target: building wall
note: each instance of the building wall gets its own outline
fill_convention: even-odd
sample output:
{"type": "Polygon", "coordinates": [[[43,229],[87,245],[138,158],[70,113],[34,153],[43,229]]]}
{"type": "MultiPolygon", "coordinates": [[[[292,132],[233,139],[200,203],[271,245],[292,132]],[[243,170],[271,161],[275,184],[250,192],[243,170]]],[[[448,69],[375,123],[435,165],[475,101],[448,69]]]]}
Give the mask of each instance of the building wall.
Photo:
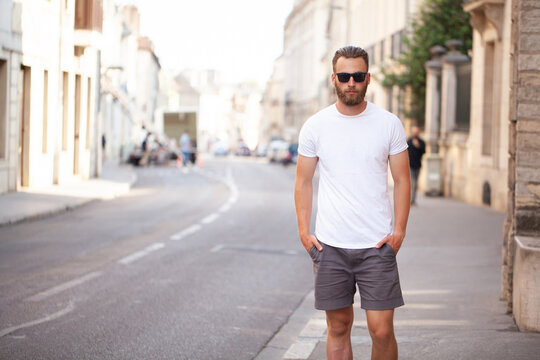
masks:
{"type": "Polygon", "coordinates": [[[103,60],[101,66],[102,86],[100,118],[102,122],[102,133],[106,139],[105,158],[117,160],[121,162],[127,161],[131,152],[141,145],[148,132],[153,133],[157,139],[163,139],[163,104],[158,104],[161,94],[160,74],[161,68],[157,57],[154,52],[152,40],[140,35],[140,14],[135,6],[119,6],[112,0],[104,0],[103,38],[103,60]]]}
{"type": "Polygon", "coordinates": [[[261,123],[259,134],[259,151],[265,146],[274,138],[281,138],[284,130],[284,76],[285,78],[283,57],[282,56],[274,61],[274,68],[270,79],[267,84],[261,103],[262,108],[261,123]]]}
{"type": "Polygon", "coordinates": [[[370,64],[371,82],[366,96],[369,100],[382,107],[397,114],[404,120],[403,107],[399,105],[398,100],[404,101],[404,93],[400,94],[399,88],[389,89],[381,85],[381,69],[384,65],[388,70],[396,65],[395,60],[404,48],[400,43],[405,35],[409,22],[423,0],[381,0],[377,1],[363,0],[349,0],[350,14],[348,30],[348,37],[351,45],[359,46],[367,50],[370,56],[370,64]]]}
{"type": "Polygon", "coordinates": [[[19,127],[19,101],[18,96],[21,48],[21,19],[20,19],[22,7],[20,3],[16,4],[10,0],[0,0],[0,7],[0,127],[0,194],[17,190],[18,151],[19,127]]]}
{"type": "Polygon", "coordinates": [[[8,150],[5,154],[6,163],[1,168],[1,192],[14,191],[22,187],[38,187],[70,181],[75,178],[87,178],[94,174],[91,164],[96,122],[95,113],[96,96],[95,92],[98,79],[98,34],[95,30],[75,29],[75,1],[50,1],[27,0],[15,2],[2,1],[2,13],[6,20],[0,40],[2,44],[2,56],[9,69],[8,74],[7,111],[9,128],[5,134],[4,143],[8,150]],[[64,81],[67,85],[64,90],[64,81]]]}
{"type": "Polygon", "coordinates": [[[285,107],[285,126],[283,136],[285,140],[292,141],[296,140],[300,129],[304,121],[327,104],[327,100],[322,97],[322,92],[328,82],[329,75],[328,64],[324,64],[320,61],[327,53],[326,33],[330,2],[326,0],[305,0],[296,2],[294,7],[286,22],[284,29],[284,50],[283,57],[285,72],[284,85],[285,107]]]}
{"type": "Polygon", "coordinates": [[[467,167],[468,175],[464,193],[458,198],[474,204],[483,204],[483,190],[487,183],[491,189],[490,206],[501,211],[506,210],[507,200],[508,150],[508,125],[510,98],[510,89],[509,85],[511,74],[510,58],[511,14],[511,2],[507,1],[498,5],[484,6],[482,1],[469,1],[464,8],[471,13],[471,23],[474,29],[473,40],[470,129],[468,143],[469,154],[467,167]]]}
{"type": "Polygon", "coordinates": [[[540,85],[540,64],[538,60],[540,53],[539,41],[540,37],[540,27],[537,20],[540,15],[540,5],[537,1],[525,0],[508,0],[511,6],[512,18],[511,48],[510,48],[512,76],[509,84],[511,88],[510,113],[509,120],[508,203],[507,218],[505,223],[504,232],[502,284],[502,296],[507,302],[509,312],[513,313],[520,330],[531,331],[540,331],[540,316],[538,290],[538,273],[540,254],[540,168],[540,100],[538,96],[540,85]]]}

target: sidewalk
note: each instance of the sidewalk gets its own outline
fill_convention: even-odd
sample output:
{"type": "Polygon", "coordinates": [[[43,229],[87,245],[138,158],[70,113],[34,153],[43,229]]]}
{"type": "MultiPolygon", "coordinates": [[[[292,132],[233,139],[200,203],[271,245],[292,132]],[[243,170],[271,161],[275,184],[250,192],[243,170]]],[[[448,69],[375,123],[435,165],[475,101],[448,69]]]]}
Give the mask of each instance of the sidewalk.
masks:
{"type": "MultiPolygon", "coordinates": [[[[419,206],[411,209],[407,236],[398,256],[401,283],[406,305],[396,310],[394,323],[400,359],[431,359],[480,359],[537,359],[540,352],[540,334],[519,332],[512,318],[506,314],[506,303],[500,300],[502,231],[505,215],[487,208],[469,205],[449,199],[419,197],[419,206]]],[[[324,312],[313,310],[313,292],[310,292],[296,311],[256,358],[257,360],[298,359],[321,360],[326,358],[326,325],[324,312]]],[[[359,298],[357,293],[354,306],[355,318],[352,333],[354,359],[370,359],[371,343],[363,310],[359,308],[359,298]]]]}
{"type": "Polygon", "coordinates": [[[0,195],[0,226],[43,217],[66,211],[99,199],[111,199],[128,192],[136,180],[135,173],[130,165],[119,165],[115,162],[109,161],[103,164],[101,177],[82,181],[75,181],[60,185],[56,185],[35,189],[31,189],[0,195]]]}

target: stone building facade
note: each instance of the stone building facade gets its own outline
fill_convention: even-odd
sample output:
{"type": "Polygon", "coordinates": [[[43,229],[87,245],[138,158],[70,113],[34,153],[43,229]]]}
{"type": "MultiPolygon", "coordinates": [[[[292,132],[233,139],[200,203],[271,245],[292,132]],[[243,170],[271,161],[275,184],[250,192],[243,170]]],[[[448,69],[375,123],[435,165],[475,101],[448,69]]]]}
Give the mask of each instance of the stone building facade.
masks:
{"type": "Polygon", "coordinates": [[[540,331],[540,169],[540,21],[540,2],[532,0],[507,0],[511,10],[511,45],[510,49],[512,74],[509,84],[511,88],[509,126],[508,195],[507,216],[504,229],[502,294],[508,305],[508,311],[512,313],[521,331],[540,331]]]}
{"type": "Polygon", "coordinates": [[[471,14],[471,23],[473,27],[472,72],[471,86],[470,127],[466,147],[469,154],[466,158],[455,161],[457,167],[463,167],[459,184],[455,188],[463,190],[454,192],[454,197],[476,204],[485,204],[503,212],[507,207],[507,190],[506,181],[508,174],[508,122],[510,107],[510,89],[509,85],[511,76],[510,56],[511,38],[511,1],[479,1],[475,0],[464,3],[464,9],[471,14]]]}
{"type": "Polygon", "coordinates": [[[2,0],[0,6],[2,15],[0,61],[1,65],[0,76],[0,155],[0,193],[17,190],[26,187],[39,187],[94,176],[97,172],[98,135],[96,130],[99,81],[99,68],[102,9],[101,1],[82,0],[54,1],[14,1],[2,0]]]}

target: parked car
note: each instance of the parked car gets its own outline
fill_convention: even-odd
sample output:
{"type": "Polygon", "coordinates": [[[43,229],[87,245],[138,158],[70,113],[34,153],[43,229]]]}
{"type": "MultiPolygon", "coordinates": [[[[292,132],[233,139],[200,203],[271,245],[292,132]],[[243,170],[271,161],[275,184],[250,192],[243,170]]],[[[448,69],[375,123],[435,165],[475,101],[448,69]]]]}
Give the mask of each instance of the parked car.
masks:
{"type": "Polygon", "coordinates": [[[218,145],[220,146],[216,146],[214,150],[214,155],[217,156],[224,156],[228,155],[228,151],[224,146],[218,145]]]}
{"type": "Polygon", "coordinates": [[[284,158],[282,159],[282,163],[285,165],[292,164],[290,163],[296,164],[298,155],[298,144],[290,144],[288,148],[284,158]]]}
{"type": "Polygon", "coordinates": [[[257,157],[267,157],[268,147],[267,145],[261,145],[263,146],[258,146],[256,150],[255,155],[257,157]]]}
{"type": "Polygon", "coordinates": [[[272,140],[268,146],[267,153],[267,158],[268,158],[270,162],[282,162],[284,158],[285,158],[288,151],[289,144],[286,141],[282,140],[272,140]]]}
{"type": "Polygon", "coordinates": [[[239,156],[251,156],[251,152],[248,146],[244,144],[242,144],[237,148],[236,155],[239,156]]]}

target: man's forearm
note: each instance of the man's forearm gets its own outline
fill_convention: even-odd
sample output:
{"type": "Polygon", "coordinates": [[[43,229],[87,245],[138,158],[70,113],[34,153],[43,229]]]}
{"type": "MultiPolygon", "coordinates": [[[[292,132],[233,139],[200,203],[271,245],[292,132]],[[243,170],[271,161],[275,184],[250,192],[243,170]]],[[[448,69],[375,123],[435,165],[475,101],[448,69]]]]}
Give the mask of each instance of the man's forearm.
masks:
{"type": "Polygon", "coordinates": [[[410,179],[403,179],[394,184],[394,232],[405,234],[409,214],[410,206],[410,179]]]}
{"type": "Polygon", "coordinates": [[[302,183],[296,183],[295,190],[295,201],[297,220],[298,228],[298,232],[300,237],[304,236],[309,235],[310,223],[312,210],[312,206],[313,186],[311,182],[307,183],[302,183]]]}

